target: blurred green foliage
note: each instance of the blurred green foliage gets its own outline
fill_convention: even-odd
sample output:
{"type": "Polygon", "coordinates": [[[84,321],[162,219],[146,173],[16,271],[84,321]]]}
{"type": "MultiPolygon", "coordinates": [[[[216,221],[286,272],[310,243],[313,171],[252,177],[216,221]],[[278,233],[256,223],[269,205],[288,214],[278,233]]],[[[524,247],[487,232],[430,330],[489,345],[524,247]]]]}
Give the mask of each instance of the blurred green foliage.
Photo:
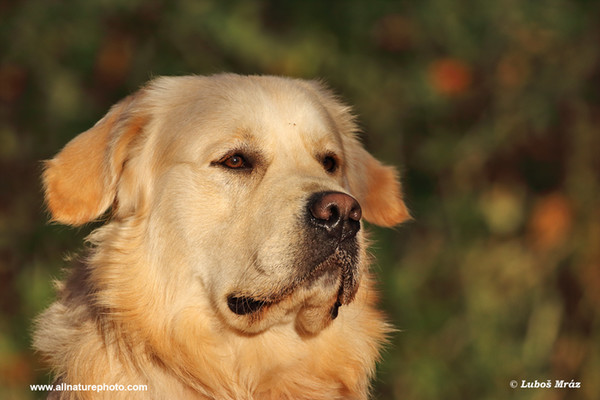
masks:
{"type": "Polygon", "coordinates": [[[381,279],[382,305],[400,331],[393,335],[373,387],[375,399],[600,399],[600,133],[600,3],[592,0],[498,1],[262,1],[48,0],[0,1],[0,397],[11,399],[39,398],[28,386],[49,381],[30,346],[31,320],[54,298],[50,277],[60,276],[64,255],[77,250],[90,227],[76,230],[46,223],[39,182],[40,160],[50,158],[72,137],[91,126],[112,104],[154,76],[227,71],[323,78],[359,113],[367,147],[378,157],[401,168],[405,190],[414,221],[394,230],[372,229],[375,239],[376,270],[381,279]],[[581,389],[510,389],[510,380],[581,380],[581,389]]]}

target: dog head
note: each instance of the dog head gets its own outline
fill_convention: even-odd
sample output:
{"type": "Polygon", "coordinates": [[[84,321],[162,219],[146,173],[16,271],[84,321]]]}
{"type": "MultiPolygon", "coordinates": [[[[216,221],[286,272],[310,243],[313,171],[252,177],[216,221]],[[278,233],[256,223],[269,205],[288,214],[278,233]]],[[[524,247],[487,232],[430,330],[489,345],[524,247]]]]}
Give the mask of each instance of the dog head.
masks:
{"type": "Polygon", "coordinates": [[[189,307],[195,300],[210,307],[219,321],[246,334],[261,332],[274,325],[293,323],[299,332],[315,335],[337,317],[339,307],[352,303],[366,269],[362,220],[388,227],[409,219],[395,170],[380,163],[365,151],[355,136],[357,129],[350,111],[319,83],[275,77],[225,75],[209,77],[160,78],[114,106],[94,127],[73,139],[55,158],[47,162],[44,177],[47,205],[55,221],[76,226],[95,219],[111,208],[110,224],[115,232],[124,232],[127,222],[135,221],[141,228],[140,258],[161,276],[178,275],[178,288],[188,296],[185,301],[189,307]]]}

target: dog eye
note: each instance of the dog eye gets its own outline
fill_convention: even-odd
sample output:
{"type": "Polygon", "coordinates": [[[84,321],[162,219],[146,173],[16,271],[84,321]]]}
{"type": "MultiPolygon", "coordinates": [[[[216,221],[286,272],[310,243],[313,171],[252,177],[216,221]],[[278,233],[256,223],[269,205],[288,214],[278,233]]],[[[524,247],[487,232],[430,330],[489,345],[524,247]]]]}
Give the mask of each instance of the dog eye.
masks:
{"type": "Polygon", "coordinates": [[[337,159],[333,156],[332,155],[328,155],[323,158],[322,163],[323,167],[326,171],[330,173],[334,173],[337,169],[338,165],[337,159]]]}
{"type": "Polygon", "coordinates": [[[248,162],[244,156],[238,153],[228,155],[221,159],[218,163],[223,166],[229,169],[248,169],[252,168],[251,164],[248,162]]]}

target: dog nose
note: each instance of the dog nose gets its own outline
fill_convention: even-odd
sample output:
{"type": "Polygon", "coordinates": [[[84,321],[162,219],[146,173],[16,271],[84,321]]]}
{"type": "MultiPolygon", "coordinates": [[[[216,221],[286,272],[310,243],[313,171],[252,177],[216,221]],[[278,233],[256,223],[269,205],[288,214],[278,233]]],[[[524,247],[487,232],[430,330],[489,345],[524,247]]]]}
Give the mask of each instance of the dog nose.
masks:
{"type": "Polygon", "coordinates": [[[332,237],[338,238],[342,241],[352,237],[359,231],[362,212],[360,205],[354,198],[349,195],[339,192],[330,191],[316,193],[310,198],[308,203],[309,215],[311,222],[316,226],[323,229],[332,237]]]}

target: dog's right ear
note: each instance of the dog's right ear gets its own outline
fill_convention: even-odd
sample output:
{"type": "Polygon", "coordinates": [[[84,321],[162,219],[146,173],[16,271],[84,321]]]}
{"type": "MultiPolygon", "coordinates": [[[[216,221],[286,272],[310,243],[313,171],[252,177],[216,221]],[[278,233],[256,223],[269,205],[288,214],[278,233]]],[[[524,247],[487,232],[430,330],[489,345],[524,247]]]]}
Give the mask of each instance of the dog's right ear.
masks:
{"type": "Polygon", "coordinates": [[[115,200],[118,181],[128,156],[131,145],[139,135],[147,121],[147,117],[141,112],[138,103],[143,94],[143,90],[117,103],[95,126],[74,138],[51,160],[46,161],[43,176],[46,203],[54,221],[70,225],[80,225],[100,217],[111,205],[115,200]]]}
{"type": "Polygon", "coordinates": [[[365,150],[355,137],[346,138],[347,170],[347,179],[349,188],[361,205],[365,220],[380,226],[390,227],[412,219],[403,199],[402,188],[396,170],[392,167],[384,165],[365,150]]]}

